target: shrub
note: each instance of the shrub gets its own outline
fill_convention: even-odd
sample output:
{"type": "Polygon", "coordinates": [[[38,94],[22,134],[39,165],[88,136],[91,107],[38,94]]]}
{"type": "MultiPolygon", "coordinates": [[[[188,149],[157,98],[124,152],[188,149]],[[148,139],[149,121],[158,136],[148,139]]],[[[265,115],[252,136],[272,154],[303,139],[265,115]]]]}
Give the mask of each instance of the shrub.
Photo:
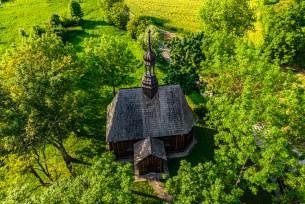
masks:
{"type": "Polygon", "coordinates": [[[124,0],[102,0],[101,2],[102,14],[105,22],[116,26],[117,27],[121,29],[125,29],[126,26],[129,19],[129,8],[124,2],[124,0]]]}
{"type": "Polygon", "coordinates": [[[43,28],[38,25],[36,25],[32,27],[32,35],[36,35],[41,37],[42,33],[45,33],[46,32],[44,28],[43,28]]]}
{"type": "Polygon", "coordinates": [[[50,18],[49,16],[49,21],[48,22],[49,26],[51,26],[52,27],[61,25],[61,21],[59,15],[55,14],[51,14],[50,18]]]}
{"type": "Polygon", "coordinates": [[[200,104],[196,106],[193,110],[193,112],[198,119],[201,120],[207,119],[205,118],[207,113],[208,113],[208,110],[204,103],[200,103],[200,104]]]}
{"type": "Polygon", "coordinates": [[[61,38],[64,43],[68,41],[69,39],[68,32],[67,34],[67,29],[63,27],[61,26],[63,25],[58,25],[60,26],[52,27],[46,27],[46,30],[47,34],[55,34],[60,37],[61,37],[61,38]]]}
{"type": "Polygon", "coordinates": [[[19,28],[19,34],[23,36],[25,36],[25,33],[24,28],[19,28]]]}
{"type": "Polygon", "coordinates": [[[146,31],[145,30],[149,24],[153,23],[152,22],[151,20],[147,20],[145,17],[136,15],[131,18],[131,19],[127,24],[126,28],[127,30],[127,35],[132,38],[136,38],[135,39],[142,33],[146,31]]]}
{"type": "Polygon", "coordinates": [[[83,15],[84,15],[81,9],[81,7],[79,3],[73,0],[69,3],[69,6],[68,6],[70,17],[75,18],[78,20],[82,19],[83,15]]]}

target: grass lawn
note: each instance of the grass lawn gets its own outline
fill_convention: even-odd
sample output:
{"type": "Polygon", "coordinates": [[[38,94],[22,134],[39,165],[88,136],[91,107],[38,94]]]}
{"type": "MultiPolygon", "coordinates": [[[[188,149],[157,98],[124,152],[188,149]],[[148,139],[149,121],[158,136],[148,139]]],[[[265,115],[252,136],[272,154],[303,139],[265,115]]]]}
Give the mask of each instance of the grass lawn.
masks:
{"type": "Polygon", "coordinates": [[[174,1],[152,0],[124,0],[130,8],[131,13],[144,16],[149,17],[155,22],[159,25],[168,29],[173,32],[178,31],[177,33],[185,31],[190,32],[200,32],[199,28],[199,22],[197,19],[197,14],[204,1],[200,0],[178,0],[174,1]]]}
{"type": "Polygon", "coordinates": [[[134,182],[132,186],[133,198],[133,203],[141,203],[158,204],[163,203],[161,198],[158,197],[158,196],[148,182],[149,181],[143,181],[141,182],[134,182]]]}

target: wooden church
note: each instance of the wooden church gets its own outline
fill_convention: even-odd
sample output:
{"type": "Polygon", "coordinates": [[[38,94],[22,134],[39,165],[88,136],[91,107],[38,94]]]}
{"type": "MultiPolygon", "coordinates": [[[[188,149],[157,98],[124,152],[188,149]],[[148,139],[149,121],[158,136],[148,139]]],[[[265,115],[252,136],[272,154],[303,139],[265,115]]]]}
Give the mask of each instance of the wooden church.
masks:
{"type": "Polygon", "coordinates": [[[167,85],[159,86],[154,70],[156,55],[151,51],[150,42],[150,32],[148,29],[148,50],[143,54],[145,68],[145,72],[142,81],[142,87],[120,89],[110,104],[108,105],[107,110],[106,141],[109,145],[110,150],[113,150],[117,158],[134,157],[134,166],[138,171],[140,175],[150,172],[154,172],[158,173],[163,172],[167,159],[167,154],[183,152],[193,142],[193,127],[196,122],[196,118],[191,110],[181,89],[180,85],[167,85]]]}

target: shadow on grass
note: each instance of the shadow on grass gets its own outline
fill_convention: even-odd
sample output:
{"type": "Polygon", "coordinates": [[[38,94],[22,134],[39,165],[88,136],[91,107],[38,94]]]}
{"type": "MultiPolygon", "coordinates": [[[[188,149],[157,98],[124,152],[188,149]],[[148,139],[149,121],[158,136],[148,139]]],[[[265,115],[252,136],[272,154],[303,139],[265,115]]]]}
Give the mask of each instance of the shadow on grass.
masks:
{"type": "Polygon", "coordinates": [[[191,163],[192,167],[198,165],[198,163],[204,163],[208,161],[213,161],[214,151],[215,146],[214,143],[214,134],[216,134],[216,131],[205,127],[201,124],[197,122],[195,126],[194,127],[194,132],[197,143],[188,156],[186,157],[179,158],[175,159],[171,159],[168,161],[169,171],[171,177],[176,176],[180,166],[180,161],[182,160],[186,160],[186,161],[191,163]]]}
{"type": "Polygon", "coordinates": [[[132,191],[132,203],[144,203],[155,204],[159,204],[163,203],[161,198],[159,198],[155,191],[153,189],[151,185],[146,181],[141,181],[143,182],[135,182],[131,185],[132,191]]]}
{"type": "Polygon", "coordinates": [[[156,25],[160,26],[164,26],[165,23],[170,23],[170,20],[166,19],[162,19],[154,17],[149,16],[145,16],[145,18],[152,20],[156,25]]]}
{"type": "Polygon", "coordinates": [[[133,194],[135,194],[141,196],[150,198],[155,199],[156,199],[156,201],[160,198],[157,196],[150,195],[146,193],[144,193],[140,191],[136,191],[132,190],[133,194]]]}
{"type": "Polygon", "coordinates": [[[98,26],[104,26],[108,25],[106,22],[102,21],[97,21],[87,20],[83,20],[83,24],[82,25],[83,29],[95,29],[97,25],[98,26]]]}
{"type": "Polygon", "coordinates": [[[93,164],[83,161],[82,161],[78,159],[74,158],[72,158],[71,162],[74,163],[82,164],[86,165],[90,165],[90,166],[93,164]]]}

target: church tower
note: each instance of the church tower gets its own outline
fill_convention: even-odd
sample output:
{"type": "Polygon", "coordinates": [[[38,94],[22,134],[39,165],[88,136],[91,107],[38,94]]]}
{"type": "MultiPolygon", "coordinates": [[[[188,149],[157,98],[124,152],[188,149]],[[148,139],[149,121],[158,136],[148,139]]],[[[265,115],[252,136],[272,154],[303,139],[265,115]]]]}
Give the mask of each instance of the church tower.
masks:
{"type": "Polygon", "coordinates": [[[143,56],[145,68],[145,72],[143,77],[142,78],[142,84],[143,92],[148,98],[152,99],[158,91],[158,81],[154,71],[156,56],[156,54],[155,53],[151,51],[150,40],[150,30],[148,30],[148,45],[147,52],[145,52],[143,56]],[[147,66],[149,69],[149,71],[147,71],[147,66]],[[151,72],[151,68],[152,66],[153,70],[151,72]]]}

